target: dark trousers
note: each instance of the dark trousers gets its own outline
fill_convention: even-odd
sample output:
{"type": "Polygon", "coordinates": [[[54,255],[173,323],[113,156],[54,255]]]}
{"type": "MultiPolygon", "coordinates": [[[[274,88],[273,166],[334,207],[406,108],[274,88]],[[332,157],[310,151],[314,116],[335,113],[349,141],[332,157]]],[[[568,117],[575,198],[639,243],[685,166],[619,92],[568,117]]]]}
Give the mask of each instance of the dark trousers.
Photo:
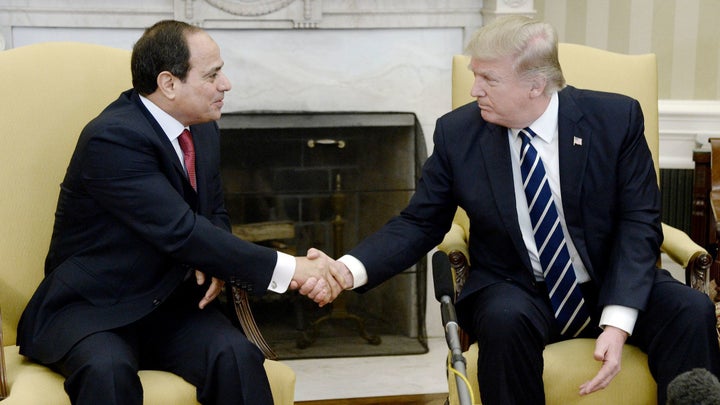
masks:
{"type": "Polygon", "coordinates": [[[80,341],[64,358],[52,366],[66,377],[65,388],[73,404],[143,404],[143,392],[137,372],[141,369],[165,370],[176,374],[197,387],[197,400],[204,404],[273,404],[268,380],[263,365],[264,357],[260,350],[243,335],[218,308],[211,305],[202,310],[197,307],[200,297],[188,291],[194,289],[190,284],[178,289],[169,300],[145,318],[135,323],[119,329],[93,334],[80,341]]]}
{"type": "MultiPolygon", "coordinates": [[[[487,287],[464,300],[458,305],[461,327],[476,337],[479,345],[478,366],[478,380],[483,405],[545,404],[543,381],[543,350],[546,345],[561,340],[545,290],[529,291],[511,282],[502,282],[487,287]]],[[[714,306],[707,296],[678,282],[666,270],[658,270],[646,310],[640,313],[629,343],[637,346],[648,355],[649,368],[658,386],[658,404],[665,404],[667,384],[678,374],[696,368],[705,368],[720,376],[720,350],[715,329],[716,320],[714,306]]],[[[581,337],[598,337],[597,314],[581,337]]]]}

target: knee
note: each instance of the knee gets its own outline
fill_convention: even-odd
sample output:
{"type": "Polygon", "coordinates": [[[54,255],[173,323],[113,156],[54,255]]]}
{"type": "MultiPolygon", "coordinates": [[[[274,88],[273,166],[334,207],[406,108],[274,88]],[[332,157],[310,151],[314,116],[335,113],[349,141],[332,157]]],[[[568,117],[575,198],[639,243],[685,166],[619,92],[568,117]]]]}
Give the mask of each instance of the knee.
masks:
{"type": "Polygon", "coordinates": [[[716,309],[714,305],[707,295],[692,289],[692,294],[687,294],[687,298],[678,303],[678,315],[677,319],[684,324],[685,330],[690,330],[687,328],[698,327],[705,328],[709,326],[716,326],[717,322],[716,309]]]}
{"type": "Polygon", "coordinates": [[[262,364],[264,361],[264,356],[258,347],[247,339],[244,335],[239,334],[233,336],[217,335],[209,346],[211,351],[210,354],[214,362],[229,362],[246,365],[253,364],[262,364]]]}
{"type": "Polygon", "coordinates": [[[504,347],[511,342],[518,342],[516,341],[528,342],[546,334],[543,331],[547,330],[537,324],[542,323],[537,315],[518,305],[511,304],[487,308],[479,315],[475,324],[476,328],[476,336],[487,345],[500,345],[504,347]]]}
{"type": "Polygon", "coordinates": [[[65,384],[66,390],[71,397],[86,395],[90,393],[98,393],[102,396],[110,397],[115,393],[125,393],[129,396],[133,393],[142,391],[136,366],[131,360],[115,355],[111,352],[99,352],[69,372],[65,384]]]}
{"type": "Polygon", "coordinates": [[[130,359],[114,355],[111,351],[107,353],[98,353],[87,360],[83,366],[78,369],[79,373],[89,377],[100,379],[122,379],[128,376],[137,376],[137,369],[130,359]]]}

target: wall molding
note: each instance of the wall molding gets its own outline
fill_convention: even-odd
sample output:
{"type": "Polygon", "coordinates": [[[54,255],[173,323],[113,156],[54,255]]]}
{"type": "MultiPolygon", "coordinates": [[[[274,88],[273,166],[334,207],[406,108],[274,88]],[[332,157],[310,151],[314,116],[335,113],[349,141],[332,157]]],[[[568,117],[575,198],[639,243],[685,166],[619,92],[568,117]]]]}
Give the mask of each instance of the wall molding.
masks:
{"type": "Polygon", "coordinates": [[[659,100],[660,163],[660,168],[693,168],[692,153],[698,149],[709,149],[709,139],[713,137],[720,137],[720,100],[659,100]]]}
{"type": "Polygon", "coordinates": [[[482,13],[494,12],[500,14],[532,9],[533,0],[516,0],[508,4],[491,1],[465,0],[389,0],[357,1],[289,0],[146,0],[89,0],[81,2],[49,0],[3,0],[0,4],[0,50],[13,47],[13,27],[115,28],[145,28],[162,19],[175,19],[185,21],[209,29],[342,29],[463,28],[465,39],[482,24],[482,13]]]}

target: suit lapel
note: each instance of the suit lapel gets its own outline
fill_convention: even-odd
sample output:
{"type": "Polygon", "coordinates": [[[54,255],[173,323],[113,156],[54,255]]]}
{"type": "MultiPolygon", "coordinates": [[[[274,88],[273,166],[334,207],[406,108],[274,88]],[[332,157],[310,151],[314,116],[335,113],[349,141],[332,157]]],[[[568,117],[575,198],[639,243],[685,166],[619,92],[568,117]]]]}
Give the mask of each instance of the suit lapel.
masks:
{"type": "Polygon", "coordinates": [[[512,167],[512,157],[508,140],[507,129],[493,124],[488,124],[487,136],[481,137],[481,151],[488,175],[492,192],[495,197],[495,203],[501,219],[509,233],[515,247],[527,268],[531,272],[531,266],[518,221],[512,167]]]}
{"type": "Polygon", "coordinates": [[[584,263],[588,266],[588,271],[593,271],[589,267],[590,262],[585,242],[581,215],[582,210],[581,203],[581,197],[582,183],[587,166],[590,148],[595,140],[592,131],[583,120],[583,114],[575,102],[573,97],[574,88],[569,87],[559,92],[558,138],[560,181],[564,216],[567,227],[574,244],[584,263]]]}
{"type": "Polygon", "coordinates": [[[137,93],[133,90],[132,99],[146,118],[154,130],[155,135],[162,146],[163,160],[170,162],[176,176],[173,178],[168,177],[171,182],[183,196],[187,203],[195,210],[197,205],[197,196],[186,175],[182,165],[172,144],[159,124],[148,110],[146,109],[137,93]]]}
{"type": "Polygon", "coordinates": [[[136,92],[133,92],[132,99],[146,118],[153,128],[157,138],[162,145],[165,156],[172,164],[179,177],[185,177],[185,173],[172,144],[159,124],[152,115],[145,107],[136,92]]]}

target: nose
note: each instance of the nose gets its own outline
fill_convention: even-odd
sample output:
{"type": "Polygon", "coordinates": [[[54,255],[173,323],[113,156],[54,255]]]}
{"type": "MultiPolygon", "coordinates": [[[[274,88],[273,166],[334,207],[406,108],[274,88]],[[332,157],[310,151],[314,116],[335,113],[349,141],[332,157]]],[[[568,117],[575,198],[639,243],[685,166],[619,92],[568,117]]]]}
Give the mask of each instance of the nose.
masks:
{"type": "Polygon", "coordinates": [[[485,86],[485,82],[481,77],[477,76],[476,76],[474,80],[473,85],[471,88],[470,95],[475,98],[482,97],[486,96],[485,86]]]}
{"type": "Polygon", "coordinates": [[[218,82],[218,90],[225,92],[231,90],[232,86],[230,81],[228,77],[226,76],[224,72],[220,71],[219,73],[220,75],[218,82]]]}

